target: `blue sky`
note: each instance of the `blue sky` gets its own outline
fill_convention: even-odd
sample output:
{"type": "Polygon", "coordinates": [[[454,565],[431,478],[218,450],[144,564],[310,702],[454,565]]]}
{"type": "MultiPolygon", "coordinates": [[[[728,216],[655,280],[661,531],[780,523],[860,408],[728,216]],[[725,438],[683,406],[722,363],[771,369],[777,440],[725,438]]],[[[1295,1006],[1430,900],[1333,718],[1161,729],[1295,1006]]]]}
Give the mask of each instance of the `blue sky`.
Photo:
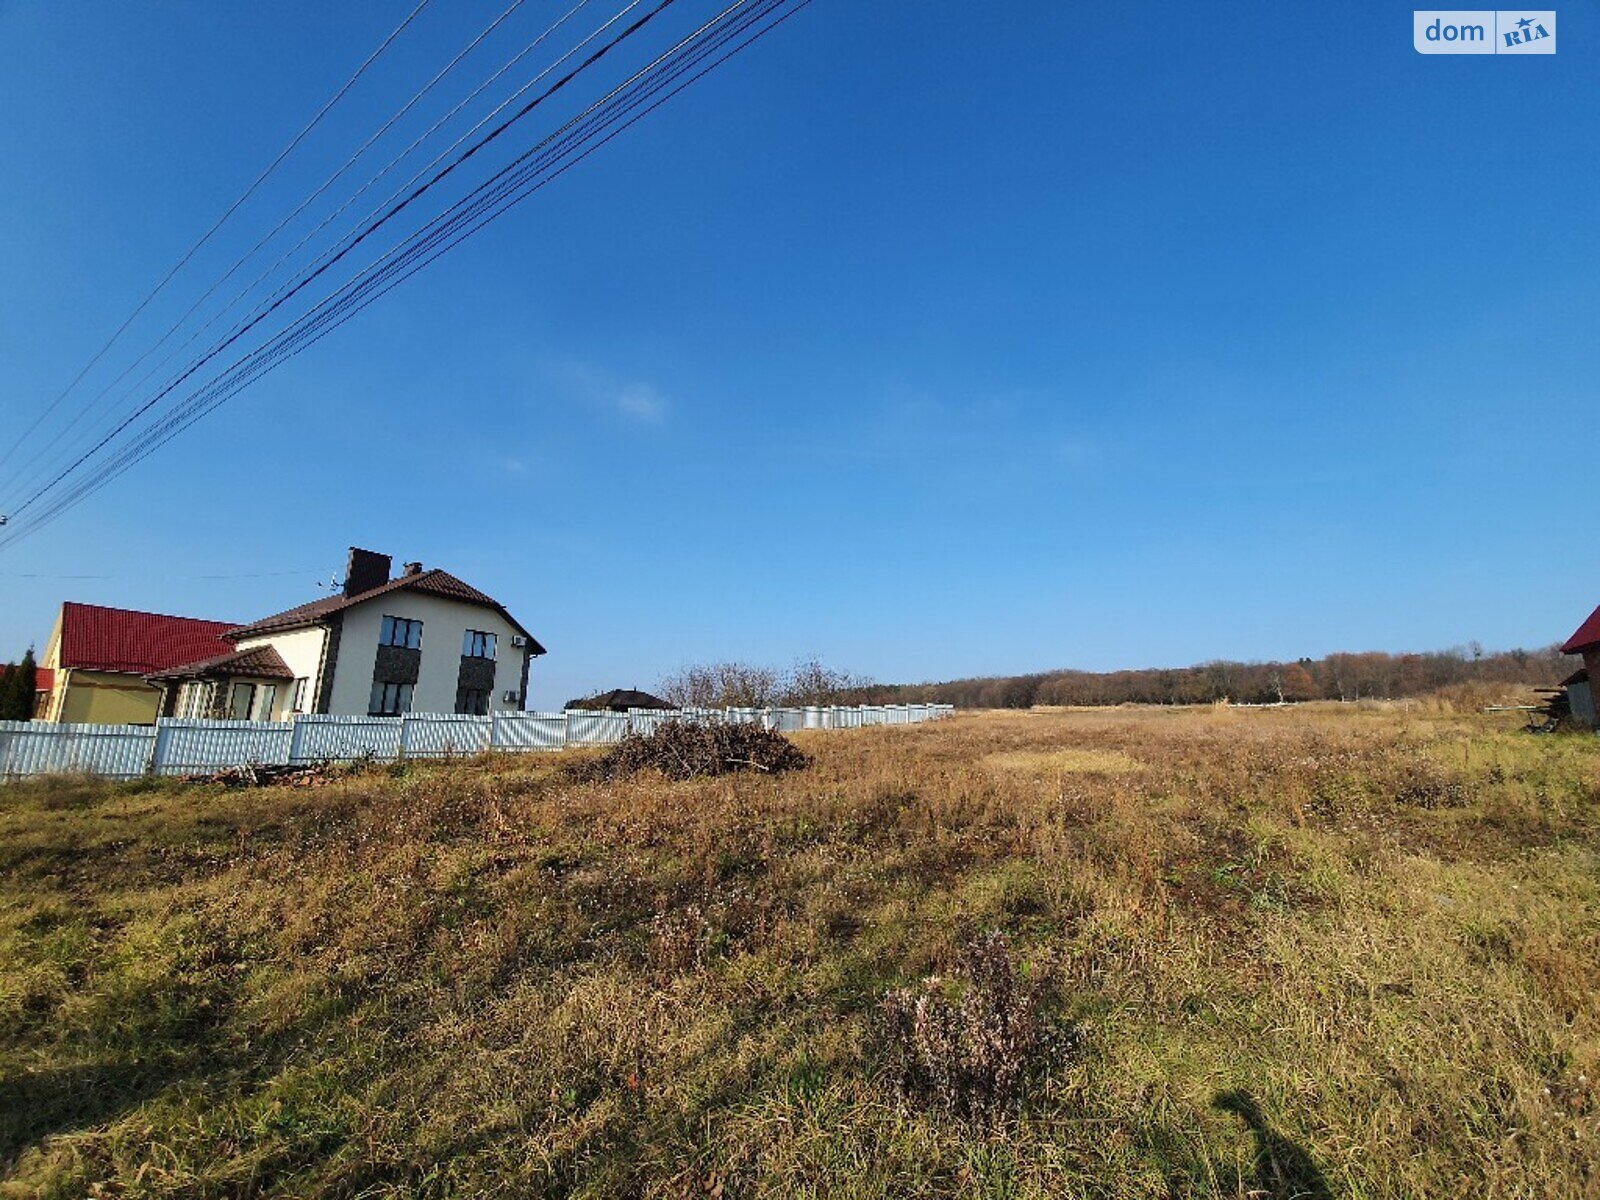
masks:
{"type": "MultiPolygon", "coordinates": [[[[885,680],[1318,655],[1332,650],[1542,645],[1566,636],[1600,599],[1593,539],[1600,300],[1600,49],[1595,5],[1562,7],[1555,57],[1417,56],[1408,9],[1390,5],[1059,5],[817,0],[798,18],[39,535],[0,554],[0,657],[43,641],[62,598],[243,621],[311,597],[354,543],[447,568],[502,599],[551,649],[534,670],[532,702],[545,707],[592,688],[649,684],[685,662],[734,657],[780,665],[806,655],[885,680]]],[[[9,2],[0,3],[0,442],[8,444],[187,247],[398,21],[408,5],[9,2]]],[[[213,247],[238,253],[504,5],[436,1],[213,247]]],[[[501,46],[544,26],[557,6],[528,0],[501,46]]],[[[217,259],[173,287],[185,306],[214,276],[217,259]]]]}

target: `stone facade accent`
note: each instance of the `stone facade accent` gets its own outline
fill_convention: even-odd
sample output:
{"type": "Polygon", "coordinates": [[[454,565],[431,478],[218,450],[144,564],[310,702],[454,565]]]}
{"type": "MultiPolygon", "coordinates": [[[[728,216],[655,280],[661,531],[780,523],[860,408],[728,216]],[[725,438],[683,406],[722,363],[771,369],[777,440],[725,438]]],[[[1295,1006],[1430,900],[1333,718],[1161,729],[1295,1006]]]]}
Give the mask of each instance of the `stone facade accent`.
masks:
{"type": "Polygon", "coordinates": [[[493,659],[478,657],[462,656],[458,670],[456,700],[456,712],[464,711],[465,691],[483,691],[492,702],[496,671],[496,663],[493,659]]]}
{"type": "Polygon", "coordinates": [[[321,667],[315,684],[316,690],[312,711],[319,714],[329,714],[343,626],[343,613],[333,613],[326,618],[327,634],[321,667]]]}
{"type": "Polygon", "coordinates": [[[420,676],[421,650],[417,648],[385,645],[378,645],[376,654],[373,678],[374,683],[415,684],[420,676]]]}

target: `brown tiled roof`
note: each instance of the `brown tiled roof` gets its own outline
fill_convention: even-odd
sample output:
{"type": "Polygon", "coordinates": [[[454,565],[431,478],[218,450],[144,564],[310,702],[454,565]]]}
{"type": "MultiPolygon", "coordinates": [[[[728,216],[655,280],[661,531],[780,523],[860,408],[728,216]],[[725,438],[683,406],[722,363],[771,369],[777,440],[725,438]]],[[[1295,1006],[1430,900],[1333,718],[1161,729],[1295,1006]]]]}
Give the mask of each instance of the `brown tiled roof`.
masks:
{"type": "Polygon", "coordinates": [[[404,575],[354,596],[333,596],[309,602],[226,632],[223,636],[228,640],[233,641],[317,624],[330,615],[391,592],[406,590],[434,595],[494,609],[529,640],[531,651],[536,655],[545,654],[543,646],[495,600],[443,570],[431,569],[411,575],[404,575]]]}
{"type": "Polygon", "coordinates": [[[293,679],[294,675],[275,648],[267,644],[170,668],[150,675],[150,679],[169,679],[211,676],[234,677],[252,677],[293,679]]]}

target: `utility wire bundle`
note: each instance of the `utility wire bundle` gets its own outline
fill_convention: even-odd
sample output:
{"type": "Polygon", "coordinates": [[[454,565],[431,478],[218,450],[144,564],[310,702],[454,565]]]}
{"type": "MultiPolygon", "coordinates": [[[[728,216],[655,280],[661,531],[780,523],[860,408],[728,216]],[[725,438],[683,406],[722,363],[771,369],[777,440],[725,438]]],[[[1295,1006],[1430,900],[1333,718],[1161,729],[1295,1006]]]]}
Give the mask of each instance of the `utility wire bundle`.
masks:
{"type": "Polygon", "coordinates": [[[157,339],[87,400],[76,393],[150,305],[431,2],[420,0],[347,81],[147,295],[76,377],[0,455],[0,550],[40,530],[131,468],[254,381],[306,349],[808,5],[811,0],[723,0],[713,11],[700,0],[631,0],[599,20],[587,12],[596,0],[569,0],[558,16],[265,267],[202,320],[195,320],[243,269],[327,193],[473,52],[511,24],[527,0],[514,0],[355,150],[336,171],[233,262],[157,339]],[[488,109],[420,167],[405,167],[480,109],[488,109]],[[383,182],[410,171],[375,204],[366,199],[383,182]],[[512,83],[518,85],[490,108],[488,99],[512,83]],[[17,453],[32,441],[42,442],[24,462],[17,453]]]}

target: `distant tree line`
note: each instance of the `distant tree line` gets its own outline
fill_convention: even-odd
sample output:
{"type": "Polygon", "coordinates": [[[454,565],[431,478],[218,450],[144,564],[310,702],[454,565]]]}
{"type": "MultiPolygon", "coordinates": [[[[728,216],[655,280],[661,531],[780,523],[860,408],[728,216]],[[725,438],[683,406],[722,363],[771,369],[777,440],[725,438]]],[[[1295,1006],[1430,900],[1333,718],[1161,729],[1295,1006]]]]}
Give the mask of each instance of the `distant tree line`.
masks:
{"type": "Polygon", "coordinates": [[[33,652],[30,647],[19,663],[0,665],[0,720],[29,720],[33,716],[37,678],[37,671],[33,652]]]}
{"type": "Polygon", "coordinates": [[[911,685],[873,685],[841,692],[837,698],[842,703],[945,703],[967,708],[1023,708],[1038,705],[1192,704],[1228,700],[1247,704],[1322,699],[1400,698],[1423,695],[1455,684],[1480,683],[1551,686],[1573,670],[1573,664],[1554,647],[1488,653],[1475,644],[1462,648],[1423,654],[1337,653],[1318,659],[1253,663],[1218,660],[1184,668],[1095,672],[1063,670],[1017,676],[976,678],[911,685]]]}

